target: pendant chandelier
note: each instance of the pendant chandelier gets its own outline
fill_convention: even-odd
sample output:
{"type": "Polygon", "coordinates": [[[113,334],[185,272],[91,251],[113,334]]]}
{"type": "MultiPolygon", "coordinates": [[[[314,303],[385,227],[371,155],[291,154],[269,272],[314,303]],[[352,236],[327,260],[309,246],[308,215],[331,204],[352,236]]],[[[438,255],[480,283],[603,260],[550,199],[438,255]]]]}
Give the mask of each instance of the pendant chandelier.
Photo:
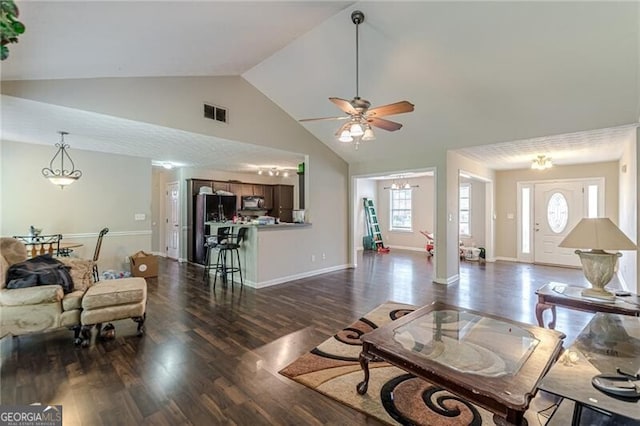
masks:
{"type": "Polygon", "coordinates": [[[404,177],[404,183],[400,183],[396,182],[396,179],[394,178],[392,183],[389,187],[384,187],[385,190],[389,189],[390,190],[398,190],[403,189],[407,190],[410,189],[417,188],[420,186],[418,185],[411,185],[407,179],[402,175],[398,175],[398,180],[402,181],[404,177]]]}
{"type": "Polygon", "coordinates": [[[55,145],[58,149],[57,151],[51,160],[49,167],[43,168],[42,171],[43,176],[48,179],[52,183],[59,186],[63,189],[77,180],[82,176],[82,172],[76,169],[73,161],[67,151],[69,145],[64,143],[64,136],[70,133],[63,131],[59,131],[61,138],[60,142],[55,145]]]}

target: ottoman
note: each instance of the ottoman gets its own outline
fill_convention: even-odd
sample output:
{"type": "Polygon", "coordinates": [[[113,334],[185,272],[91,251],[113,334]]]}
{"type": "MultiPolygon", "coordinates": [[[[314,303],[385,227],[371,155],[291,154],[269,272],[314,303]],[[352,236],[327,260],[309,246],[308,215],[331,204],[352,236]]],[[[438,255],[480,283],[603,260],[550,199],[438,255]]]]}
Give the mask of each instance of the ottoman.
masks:
{"type": "Polygon", "coordinates": [[[87,290],[82,300],[82,312],[80,318],[82,326],[83,346],[88,346],[91,338],[91,328],[97,326],[99,336],[103,323],[129,318],[138,323],[137,335],[142,337],[144,330],[144,323],[146,314],[147,285],[144,278],[137,277],[112,280],[100,281],[87,290]]]}

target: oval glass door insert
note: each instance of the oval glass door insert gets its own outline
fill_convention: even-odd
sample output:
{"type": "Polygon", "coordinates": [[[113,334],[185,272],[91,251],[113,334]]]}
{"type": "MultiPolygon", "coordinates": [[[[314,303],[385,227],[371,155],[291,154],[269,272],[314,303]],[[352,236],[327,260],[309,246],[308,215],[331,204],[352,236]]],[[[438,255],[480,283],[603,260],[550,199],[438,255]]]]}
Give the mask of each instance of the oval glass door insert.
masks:
{"type": "Polygon", "coordinates": [[[569,213],[567,200],[563,194],[559,192],[555,192],[549,199],[547,207],[547,219],[550,230],[557,234],[562,233],[567,226],[569,213]]]}

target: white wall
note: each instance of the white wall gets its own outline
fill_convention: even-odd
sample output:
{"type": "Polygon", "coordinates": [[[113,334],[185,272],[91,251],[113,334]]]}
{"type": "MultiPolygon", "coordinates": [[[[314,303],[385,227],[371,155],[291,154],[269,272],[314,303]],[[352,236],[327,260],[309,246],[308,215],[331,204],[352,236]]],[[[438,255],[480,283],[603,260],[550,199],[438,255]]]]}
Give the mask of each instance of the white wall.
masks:
{"type": "Polygon", "coordinates": [[[397,181],[400,183],[407,181],[410,184],[419,186],[412,189],[412,231],[390,231],[390,197],[391,191],[383,189],[388,186],[393,182],[389,180],[384,180],[378,181],[377,189],[379,202],[378,205],[378,213],[385,240],[385,245],[395,248],[421,251],[425,251],[426,239],[419,231],[434,232],[434,197],[435,193],[434,180],[433,176],[425,176],[416,178],[404,178],[397,181]]]}
{"type": "Polygon", "coordinates": [[[354,199],[354,204],[353,209],[355,213],[354,230],[354,245],[357,250],[363,250],[363,237],[368,235],[368,228],[363,198],[367,198],[373,200],[374,206],[378,206],[377,188],[376,181],[372,179],[356,179],[356,193],[354,199]]]}
{"type": "Polygon", "coordinates": [[[487,221],[486,208],[486,183],[478,180],[471,179],[460,177],[460,183],[466,183],[470,184],[471,194],[471,213],[470,222],[471,236],[461,236],[460,239],[465,246],[484,247],[485,245],[485,229],[487,221]]]}
{"type": "MultiPolygon", "coordinates": [[[[618,165],[619,179],[619,217],[618,224],[621,230],[634,242],[638,243],[638,214],[636,193],[637,189],[637,176],[638,172],[637,163],[637,149],[636,134],[632,134],[624,145],[624,150],[618,165]]],[[[630,291],[640,293],[640,285],[637,274],[638,270],[637,262],[638,258],[637,251],[626,251],[622,252],[623,256],[619,260],[618,276],[630,291]]]]}
{"type": "MultiPolygon", "coordinates": [[[[52,184],[41,175],[41,168],[48,166],[56,150],[54,146],[28,144],[2,140],[0,144],[2,178],[0,232],[2,236],[24,235],[28,233],[30,224],[43,229],[43,233],[62,233],[64,240],[83,243],[83,247],[74,250],[74,255],[92,259],[98,232],[104,227],[111,229],[103,241],[99,262],[100,270],[111,269],[128,270],[129,266],[125,261],[125,257],[140,250],[151,251],[151,164],[149,160],[133,157],[76,150],[72,147],[68,151],[76,166],[83,174],[79,180],[63,190],[52,184]],[[134,214],[145,214],[145,220],[139,221],[134,220],[134,214]]],[[[71,134],[65,141],[72,145],[71,134]]]]}

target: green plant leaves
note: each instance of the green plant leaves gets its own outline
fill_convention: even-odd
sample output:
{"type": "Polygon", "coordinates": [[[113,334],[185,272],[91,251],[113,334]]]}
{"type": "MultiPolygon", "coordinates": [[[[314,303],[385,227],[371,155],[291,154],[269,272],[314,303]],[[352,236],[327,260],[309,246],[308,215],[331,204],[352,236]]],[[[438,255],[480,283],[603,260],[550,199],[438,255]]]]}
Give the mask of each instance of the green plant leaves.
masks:
{"type": "Polygon", "coordinates": [[[25,25],[17,20],[19,13],[18,8],[13,0],[0,0],[0,31],[1,35],[0,60],[4,60],[8,58],[9,54],[8,43],[18,43],[18,36],[25,32],[25,25]]]}

